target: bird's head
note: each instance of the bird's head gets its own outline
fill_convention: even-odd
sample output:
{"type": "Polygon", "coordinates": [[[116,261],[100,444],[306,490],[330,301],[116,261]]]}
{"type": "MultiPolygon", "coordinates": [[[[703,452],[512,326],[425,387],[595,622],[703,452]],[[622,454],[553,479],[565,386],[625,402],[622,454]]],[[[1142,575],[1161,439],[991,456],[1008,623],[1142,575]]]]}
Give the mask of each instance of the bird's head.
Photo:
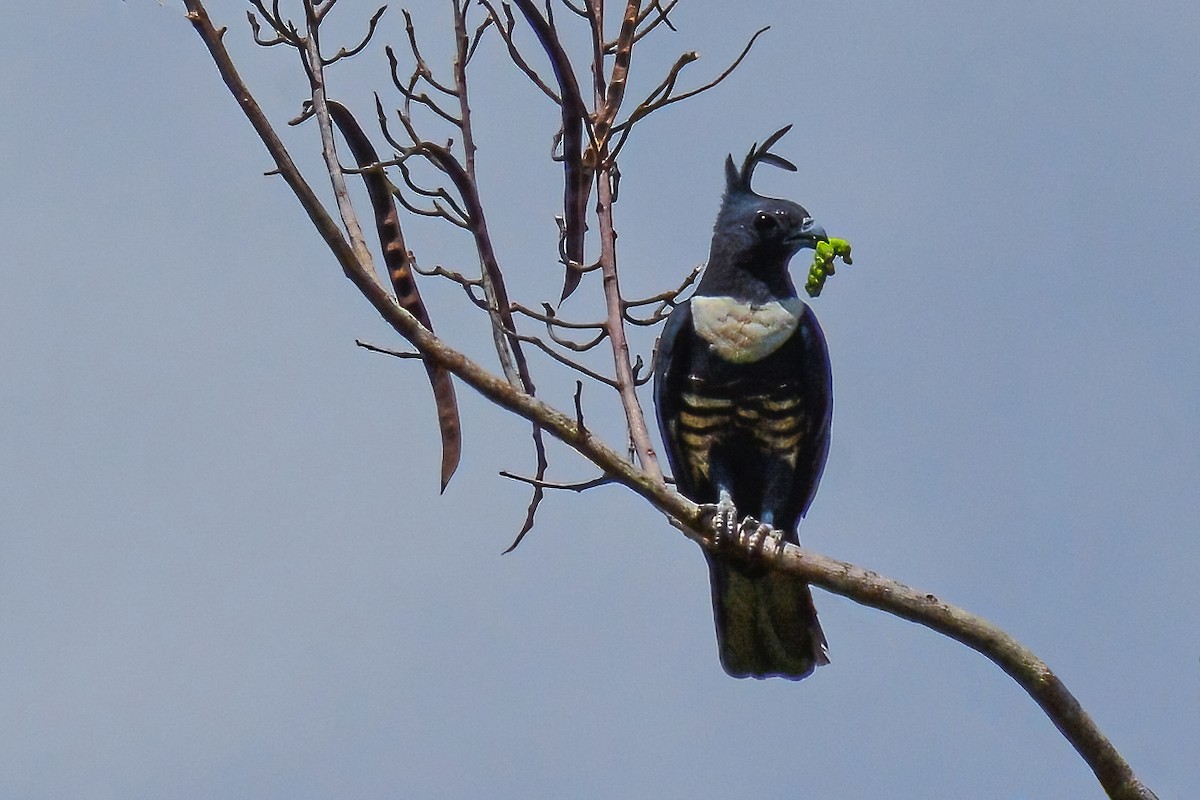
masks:
{"type": "Polygon", "coordinates": [[[758,163],[766,163],[791,171],[797,171],[796,165],[778,155],[770,152],[770,148],[791,129],[790,125],[773,134],[760,145],[753,146],[739,169],[731,156],[726,159],[726,189],[714,228],[713,256],[725,258],[744,267],[759,265],[764,268],[777,269],[803,248],[815,248],[819,241],[826,241],[828,237],[823,229],[801,205],[787,200],[765,197],[754,192],[751,186],[752,175],[758,163]]]}

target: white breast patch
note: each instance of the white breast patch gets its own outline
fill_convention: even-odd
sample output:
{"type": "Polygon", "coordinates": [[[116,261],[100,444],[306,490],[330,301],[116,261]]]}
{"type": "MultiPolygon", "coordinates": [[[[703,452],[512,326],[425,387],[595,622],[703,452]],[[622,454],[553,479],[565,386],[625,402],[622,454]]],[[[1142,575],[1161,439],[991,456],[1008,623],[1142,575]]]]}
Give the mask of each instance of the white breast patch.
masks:
{"type": "Polygon", "coordinates": [[[695,296],[690,300],[694,330],[721,358],[734,363],[748,363],[761,360],[777,350],[794,334],[805,308],[804,302],[797,297],[761,304],[749,304],[726,296],[710,297],[695,296]]]}

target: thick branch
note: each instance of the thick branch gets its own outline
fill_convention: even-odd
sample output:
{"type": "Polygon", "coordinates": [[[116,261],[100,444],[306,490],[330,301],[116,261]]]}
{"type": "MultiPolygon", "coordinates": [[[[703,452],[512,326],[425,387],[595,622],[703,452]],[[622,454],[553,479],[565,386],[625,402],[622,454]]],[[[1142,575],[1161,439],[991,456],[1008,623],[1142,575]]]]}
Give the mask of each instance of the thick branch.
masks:
{"type": "Polygon", "coordinates": [[[915,589],[857,566],[803,550],[789,543],[776,561],[776,568],[857,602],[915,622],[956,640],[988,658],[1016,681],[1043,710],[1092,770],[1110,798],[1124,800],[1153,800],[1157,797],[1138,780],[1128,764],[1058,677],[1046,664],[1009,634],[978,616],[942,601],[932,594],[915,589]]]}

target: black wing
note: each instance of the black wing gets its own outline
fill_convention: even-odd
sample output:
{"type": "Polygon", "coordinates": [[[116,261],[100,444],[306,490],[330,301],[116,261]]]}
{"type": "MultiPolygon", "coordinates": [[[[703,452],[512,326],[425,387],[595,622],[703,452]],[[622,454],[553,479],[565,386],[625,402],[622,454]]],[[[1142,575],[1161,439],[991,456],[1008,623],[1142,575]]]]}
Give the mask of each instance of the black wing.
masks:
{"type": "Polygon", "coordinates": [[[799,449],[793,478],[791,502],[784,504],[795,511],[785,515],[778,523],[788,527],[795,527],[807,512],[815,496],[824,468],[830,447],[832,412],[832,378],[827,345],[822,331],[811,309],[806,308],[797,331],[801,394],[810,431],[803,444],[799,449]]]}
{"type": "Polygon", "coordinates": [[[690,498],[695,487],[688,486],[684,454],[678,431],[678,420],[683,389],[683,378],[687,373],[693,336],[690,303],[684,303],[675,307],[669,316],[661,333],[655,358],[654,381],[654,398],[658,423],[665,447],[665,452],[679,491],[690,498]]]}

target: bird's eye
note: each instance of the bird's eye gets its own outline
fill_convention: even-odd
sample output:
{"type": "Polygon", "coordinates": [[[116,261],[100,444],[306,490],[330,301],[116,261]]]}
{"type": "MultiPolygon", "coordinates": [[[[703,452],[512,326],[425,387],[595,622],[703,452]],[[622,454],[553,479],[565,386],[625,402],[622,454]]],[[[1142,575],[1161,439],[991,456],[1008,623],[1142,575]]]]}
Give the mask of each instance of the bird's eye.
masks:
{"type": "Polygon", "coordinates": [[[771,215],[766,212],[758,212],[755,217],[753,224],[755,229],[760,232],[766,232],[774,230],[778,226],[778,222],[773,215],[771,215]]]}

